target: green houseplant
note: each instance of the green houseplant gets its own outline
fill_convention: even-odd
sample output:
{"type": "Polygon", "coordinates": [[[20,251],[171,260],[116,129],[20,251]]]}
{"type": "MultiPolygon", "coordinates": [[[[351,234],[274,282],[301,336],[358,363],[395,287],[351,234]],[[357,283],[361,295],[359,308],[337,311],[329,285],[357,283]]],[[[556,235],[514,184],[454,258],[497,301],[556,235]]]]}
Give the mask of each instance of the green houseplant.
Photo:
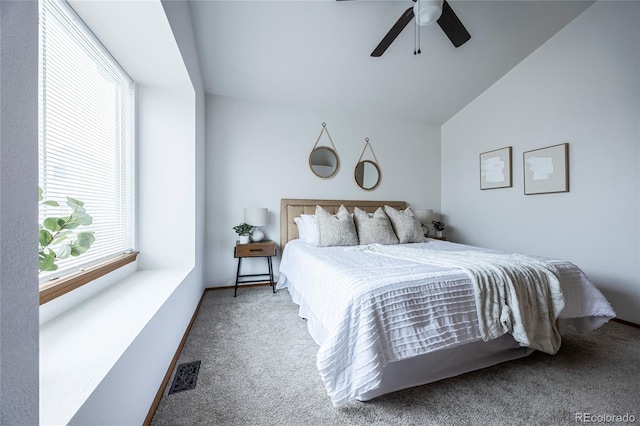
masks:
{"type": "MultiPolygon", "coordinates": [[[[76,257],[88,251],[95,240],[94,231],[74,232],[77,227],[90,225],[94,219],[87,213],[83,202],[67,196],[66,204],[71,210],[70,214],[60,217],[56,216],[46,217],[39,225],[39,273],[46,271],[54,271],[58,269],[57,261],[71,256],[76,257]]],[[[60,206],[59,202],[52,200],[43,200],[43,188],[39,188],[38,200],[40,204],[56,207],[60,206]]]]}
{"type": "Polygon", "coordinates": [[[436,231],[443,231],[445,228],[444,222],[433,220],[432,223],[436,231]]]}
{"type": "Polygon", "coordinates": [[[445,228],[445,226],[443,222],[435,220],[433,220],[432,223],[436,232],[436,236],[438,237],[442,237],[442,234],[445,228]]]}
{"type": "Polygon", "coordinates": [[[249,236],[254,227],[253,226],[246,223],[242,223],[240,224],[233,227],[233,228],[240,237],[240,242],[241,244],[245,244],[249,242],[249,236]]]}

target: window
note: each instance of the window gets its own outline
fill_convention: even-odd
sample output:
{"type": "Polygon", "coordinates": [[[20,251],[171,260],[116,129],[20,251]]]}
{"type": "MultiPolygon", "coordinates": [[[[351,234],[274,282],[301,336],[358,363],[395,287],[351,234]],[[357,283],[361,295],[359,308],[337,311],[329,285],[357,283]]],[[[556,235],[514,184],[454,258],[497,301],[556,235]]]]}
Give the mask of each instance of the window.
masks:
{"type": "MultiPolygon", "coordinates": [[[[41,2],[40,33],[40,74],[39,183],[45,200],[65,201],[67,196],[80,200],[94,221],[84,229],[94,232],[95,240],[89,251],[79,256],[58,260],[58,271],[40,273],[41,289],[54,278],[74,273],[134,251],[135,247],[134,174],[134,83],[65,2],[48,0],[41,2]]],[[[40,204],[40,224],[45,217],[69,215],[69,208],[63,202],[59,208],[40,204]]]]}

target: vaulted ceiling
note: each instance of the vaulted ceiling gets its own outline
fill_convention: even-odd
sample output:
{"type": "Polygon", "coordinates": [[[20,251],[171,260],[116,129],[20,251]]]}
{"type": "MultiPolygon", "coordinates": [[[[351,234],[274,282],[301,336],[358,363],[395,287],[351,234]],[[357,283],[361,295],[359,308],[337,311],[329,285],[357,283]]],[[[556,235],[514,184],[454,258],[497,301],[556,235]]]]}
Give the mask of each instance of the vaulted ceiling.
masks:
{"type": "Polygon", "coordinates": [[[589,1],[463,1],[448,1],[471,35],[471,41],[455,49],[438,25],[420,28],[421,55],[414,55],[414,26],[410,23],[382,57],[374,58],[369,55],[405,10],[414,4],[409,0],[309,1],[211,1],[190,1],[192,18],[207,93],[346,114],[370,114],[437,124],[442,124],[494,83],[593,3],[589,1]]]}

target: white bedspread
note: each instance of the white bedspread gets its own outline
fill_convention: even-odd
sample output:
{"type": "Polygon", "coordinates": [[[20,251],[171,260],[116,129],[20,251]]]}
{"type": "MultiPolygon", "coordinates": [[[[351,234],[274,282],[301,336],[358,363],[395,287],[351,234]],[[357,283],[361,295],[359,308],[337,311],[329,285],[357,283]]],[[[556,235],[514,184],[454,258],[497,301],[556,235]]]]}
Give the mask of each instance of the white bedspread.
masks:
{"type": "Polygon", "coordinates": [[[560,286],[557,269],[552,264],[533,257],[519,254],[499,253],[484,251],[471,251],[413,250],[405,246],[372,244],[362,248],[379,254],[429,264],[462,269],[471,279],[474,291],[479,330],[484,341],[489,341],[509,332],[522,345],[554,355],[558,351],[561,339],[557,321],[559,314],[564,307],[564,300],[560,286]]]}
{"type": "MultiPolygon", "coordinates": [[[[462,269],[430,264],[396,256],[384,256],[364,248],[314,247],[294,239],[286,245],[281,263],[278,288],[288,288],[294,302],[300,305],[300,316],[307,318],[309,331],[320,346],[317,356],[317,366],[333,405],[340,406],[362,394],[379,386],[382,368],[389,363],[447,348],[453,347],[483,339],[479,326],[472,280],[462,269]]],[[[561,325],[570,319],[581,332],[596,328],[615,315],[605,298],[574,264],[556,260],[549,260],[557,269],[562,292],[565,296],[566,305],[560,314],[561,325]]],[[[408,250],[419,250],[428,253],[434,250],[457,251],[466,250],[490,251],[463,245],[431,240],[426,243],[406,245],[408,250]]]]}

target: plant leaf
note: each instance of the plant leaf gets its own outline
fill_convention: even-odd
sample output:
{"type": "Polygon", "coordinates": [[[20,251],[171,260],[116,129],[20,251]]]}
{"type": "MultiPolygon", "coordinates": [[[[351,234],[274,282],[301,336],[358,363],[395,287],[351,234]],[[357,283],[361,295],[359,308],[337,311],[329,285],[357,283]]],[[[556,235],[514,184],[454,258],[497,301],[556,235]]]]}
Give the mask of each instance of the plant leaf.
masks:
{"type": "Polygon", "coordinates": [[[46,200],[48,201],[43,201],[42,204],[43,204],[55,207],[59,207],[59,203],[57,201],[51,200],[46,200]]]}
{"type": "Polygon", "coordinates": [[[68,257],[71,253],[71,248],[70,244],[64,244],[57,248],[56,253],[58,259],[64,259],[68,257]]]}
{"type": "Polygon", "coordinates": [[[48,230],[44,229],[40,229],[39,232],[39,240],[40,246],[45,247],[50,243],[52,236],[50,232],[48,230]]]}
{"type": "Polygon", "coordinates": [[[88,247],[82,247],[84,246],[74,244],[71,247],[70,255],[75,257],[79,256],[84,253],[88,250],[88,247]]]}
{"type": "Polygon", "coordinates": [[[91,224],[92,224],[92,217],[87,214],[83,213],[79,214],[74,214],[73,218],[75,223],[76,222],[80,225],[87,226],[91,224]]]}
{"type": "Polygon", "coordinates": [[[39,257],[39,272],[46,271],[54,271],[58,269],[58,266],[54,263],[56,259],[54,253],[50,253],[44,254],[42,251],[39,257]]]}
{"type": "Polygon", "coordinates": [[[74,208],[77,206],[83,206],[84,204],[84,203],[78,200],[71,197],[67,197],[67,205],[72,208],[74,208]]]}
{"type": "Polygon", "coordinates": [[[50,244],[52,246],[60,244],[69,238],[65,235],[62,235],[58,234],[53,240],[50,244]]]}
{"type": "Polygon", "coordinates": [[[79,227],[80,225],[78,222],[74,221],[67,221],[64,227],[64,229],[74,229],[79,227]]]}
{"type": "Polygon", "coordinates": [[[94,232],[80,232],[82,233],[78,233],[77,238],[78,242],[83,245],[86,244],[88,249],[88,247],[95,242],[95,237],[93,233],[94,232]]]}
{"type": "Polygon", "coordinates": [[[61,229],[61,225],[65,223],[64,222],[60,223],[60,219],[56,217],[49,217],[44,220],[43,224],[45,228],[51,231],[55,232],[61,229]]]}

